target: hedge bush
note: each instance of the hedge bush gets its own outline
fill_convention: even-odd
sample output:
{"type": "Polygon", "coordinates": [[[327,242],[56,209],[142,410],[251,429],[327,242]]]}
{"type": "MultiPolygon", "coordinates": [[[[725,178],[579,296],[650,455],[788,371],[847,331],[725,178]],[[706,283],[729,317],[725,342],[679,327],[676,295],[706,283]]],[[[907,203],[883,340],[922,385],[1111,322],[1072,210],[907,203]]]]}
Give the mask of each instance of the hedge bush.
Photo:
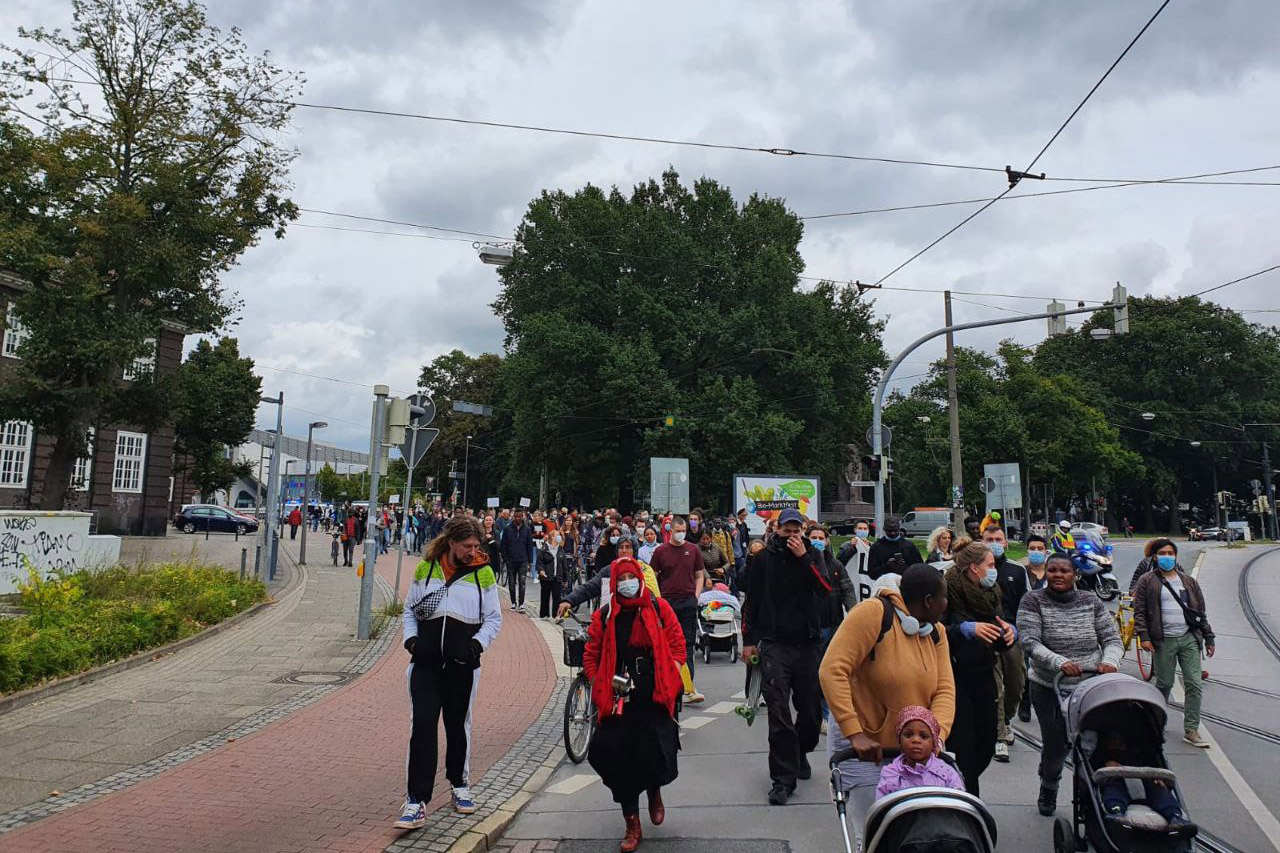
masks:
{"type": "Polygon", "coordinates": [[[0,694],[25,689],[47,680],[70,675],[193,635],[266,599],[266,590],[262,582],[242,579],[222,567],[178,563],[142,568],[120,566],[96,572],[82,571],[43,578],[39,572],[29,569],[27,581],[20,585],[20,604],[28,615],[0,620],[0,694]]]}

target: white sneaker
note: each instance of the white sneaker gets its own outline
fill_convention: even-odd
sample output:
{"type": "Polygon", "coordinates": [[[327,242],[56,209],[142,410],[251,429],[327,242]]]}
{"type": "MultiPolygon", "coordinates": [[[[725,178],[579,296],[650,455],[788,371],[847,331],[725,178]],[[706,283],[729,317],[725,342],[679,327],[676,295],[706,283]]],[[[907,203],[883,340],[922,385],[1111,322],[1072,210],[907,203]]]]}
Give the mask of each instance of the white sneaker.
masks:
{"type": "Polygon", "coordinates": [[[1202,738],[1197,730],[1184,732],[1183,741],[1188,744],[1201,749],[1209,749],[1212,745],[1202,738]]]}
{"type": "Polygon", "coordinates": [[[705,696],[697,691],[683,693],[683,704],[689,705],[701,703],[705,701],[705,696]]]}
{"type": "Polygon", "coordinates": [[[994,760],[998,762],[1005,763],[1009,762],[1009,745],[1003,741],[998,741],[995,745],[994,760]]]}

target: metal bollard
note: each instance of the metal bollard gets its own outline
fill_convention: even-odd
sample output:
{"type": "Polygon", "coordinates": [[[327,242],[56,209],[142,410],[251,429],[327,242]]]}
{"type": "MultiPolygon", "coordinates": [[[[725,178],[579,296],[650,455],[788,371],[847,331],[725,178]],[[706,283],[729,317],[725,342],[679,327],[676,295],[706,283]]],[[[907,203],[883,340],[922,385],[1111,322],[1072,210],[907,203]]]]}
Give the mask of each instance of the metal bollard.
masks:
{"type": "Polygon", "coordinates": [[[261,545],[255,545],[255,552],[254,575],[255,580],[259,579],[260,575],[261,545]]]}
{"type": "Polygon", "coordinates": [[[242,548],[239,577],[242,582],[245,578],[246,574],[247,554],[247,548],[242,548]]]}

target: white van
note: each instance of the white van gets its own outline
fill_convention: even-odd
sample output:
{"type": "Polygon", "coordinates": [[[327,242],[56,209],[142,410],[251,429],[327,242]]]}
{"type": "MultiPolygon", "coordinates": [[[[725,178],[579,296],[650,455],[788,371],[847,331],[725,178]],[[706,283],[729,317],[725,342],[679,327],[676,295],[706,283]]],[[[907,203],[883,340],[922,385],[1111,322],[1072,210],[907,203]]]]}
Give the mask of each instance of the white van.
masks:
{"type": "Polygon", "coordinates": [[[949,526],[951,522],[951,514],[949,510],[921,509],[905,513],[902,517],[901,524],[904,535],[911,537],[915,536],[926,537],[938,526],[949,526]]]}

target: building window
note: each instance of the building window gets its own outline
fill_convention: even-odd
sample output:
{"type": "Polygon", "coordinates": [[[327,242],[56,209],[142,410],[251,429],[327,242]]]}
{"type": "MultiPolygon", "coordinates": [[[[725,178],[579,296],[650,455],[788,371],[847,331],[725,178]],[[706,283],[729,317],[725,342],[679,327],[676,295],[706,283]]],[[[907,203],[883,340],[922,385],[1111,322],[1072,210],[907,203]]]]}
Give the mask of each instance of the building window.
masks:
{"type": "Polygon", "coordinates": [[[138,493],[142,492],[143,475],[147,438],[145,434],[120,431],[117,435],[113,481],[113,491],[138,493]]]}
{"type": "Polygon", "coordinates": [[[5,327],[3,338],[3,355],[12,358],[20,358],[18,351],[20,345],[27,337],[28,333],[17,318],[14,307],[14,303],[10,301],[6,305],[5,327]]]}
{"type": "Polygon", "coordinates": [[[145,339],[151,350],[149,355],[140,356],[127,366],[123,373],[123,380],[135,380],[150,374],[154,371],[156,357],[155,354],[157,339],[153,337],[145,339]]]}
{"type": "Polygon", "coordinates": [[[87,440],[89,447],[89,452],[87,456],[78,458],[75,462],[71,479],[71,489],[78,491],[87,491],[90,485],[95,435],[94,428],[90,427],[87,436],[87,440]]]}
{"type": "Polygon", "coordinates": [[[27,484],[28,470],[32,441],[31,423],[16,421],[7,421],[0,430],[0,486],[12,488],[25,488],[27,484]]]}

